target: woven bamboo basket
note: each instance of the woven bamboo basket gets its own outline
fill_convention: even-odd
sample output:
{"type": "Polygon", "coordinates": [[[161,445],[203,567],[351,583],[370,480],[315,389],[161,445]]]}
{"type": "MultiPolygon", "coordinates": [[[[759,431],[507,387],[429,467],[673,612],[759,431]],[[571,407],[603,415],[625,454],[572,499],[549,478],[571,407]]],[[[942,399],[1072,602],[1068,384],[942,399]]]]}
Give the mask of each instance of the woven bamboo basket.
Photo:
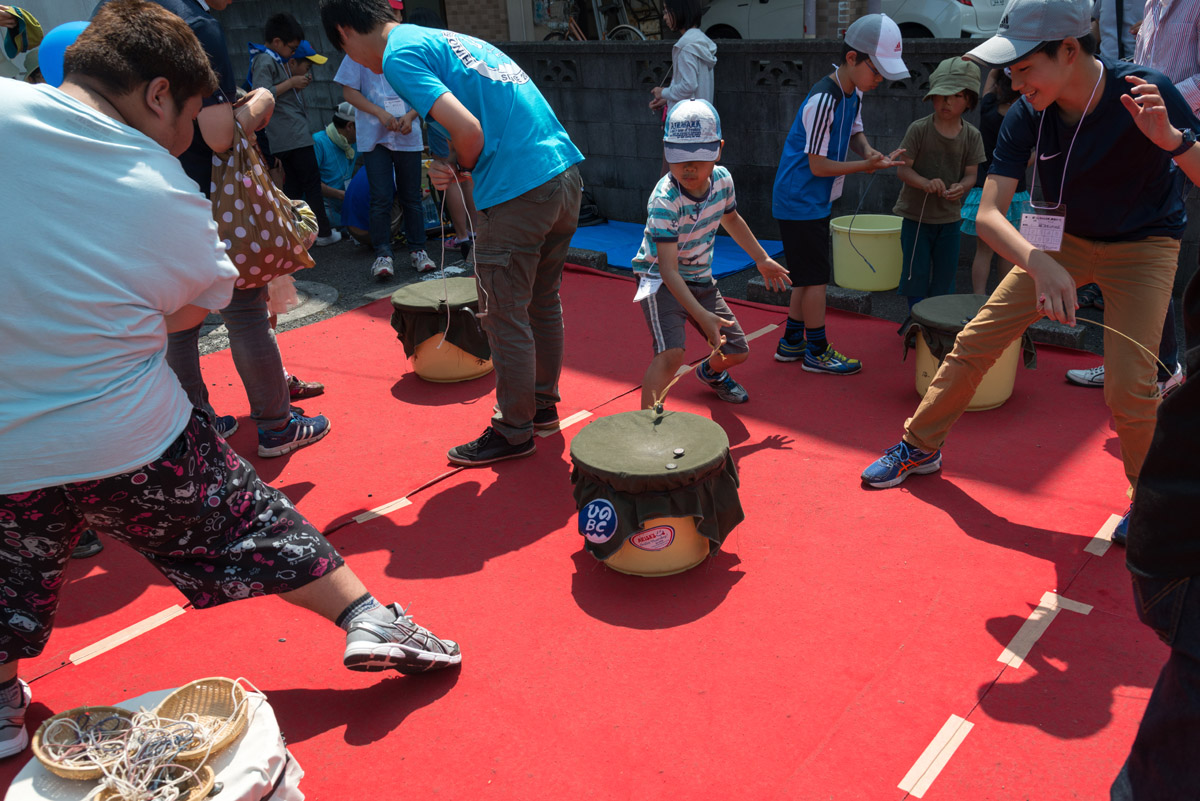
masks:
{"type": "MultiPolygon", "coordinates": [[[[84,706],[59,713],[44,721],[34,734],[31,745],[34,754],[41,764],[50,772],[62,778],[72,780],[93,780],[103,775],[102,768],[94,764],[75,766],[52,760],[47,750],[47,746],[70,745],[74,740],[69,729],[57,727],[50,733],[50,740],[46,739],[47,733],[55,722],[64,719],[80,719],[81,726],[86,720],[98,723],[109,718],[117,718],[125,721],[126,725],[122,728],[127,731],[133,715],[130,711],[118,707],[108,706],[84,706]]],[[[121,758],[122,753],[118,751],[105,764],[113,764],[121,758]]],[[[124,740],[124,734],[114,733],[114,739],[119,736],[124,740]]]]}
{"type": "MultiPolygon", "coordinates": [[[[186,783],[180,787],[180,794],[177,801],[200,801],[208,796],[215,783],[215,773],[211,767],[206,764],[196,769],[195,775],[186,783]]],[[[118,793],[111,791],[103,791],[97,796],[96,801],[120,801],[121,797],[118,793]]]]}
{"type": "Polygon", "coordinates": [[[175,759],[179,764],[194,765],[225,750],[240,736],[246,726],[248,718],[247,693],[236,680],[222,677],[211,677],[194,681],[174,691],[161,702],[154,712],[160,719],[183,720],[185,715],[194,714],[200,723],[213,729],[212,747],[203,746],[183,750],[175,759]]]}

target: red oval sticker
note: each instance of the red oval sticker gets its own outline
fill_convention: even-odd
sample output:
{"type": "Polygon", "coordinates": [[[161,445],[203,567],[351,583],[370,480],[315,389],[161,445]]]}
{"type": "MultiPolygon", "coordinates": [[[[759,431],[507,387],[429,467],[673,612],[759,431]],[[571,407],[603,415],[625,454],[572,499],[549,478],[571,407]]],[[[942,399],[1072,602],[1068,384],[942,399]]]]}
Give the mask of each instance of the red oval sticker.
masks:
{"type": "Polygon", "coordinates": [[[675,530],[670,526],[659,526],[638,532],[630,536],[628,540],[634,547],[648,551],[659,551],[664,549],[672,543],[675,535],[675,530]]]}

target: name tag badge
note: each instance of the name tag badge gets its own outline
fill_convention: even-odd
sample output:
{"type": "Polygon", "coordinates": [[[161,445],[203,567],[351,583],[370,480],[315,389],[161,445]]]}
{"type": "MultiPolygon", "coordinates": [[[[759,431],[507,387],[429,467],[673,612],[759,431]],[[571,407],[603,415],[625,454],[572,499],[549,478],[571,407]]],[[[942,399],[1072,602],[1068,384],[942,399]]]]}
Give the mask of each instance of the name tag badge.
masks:
{"type": "Polygon", "coordinates": [[[1066,208],[1064,204],[1051,205],[1024,201],[1021,204],[1021,218],[1020,231],[1023,237],[1036,248],[1048,252],[1060,251],[1065,227],[1066,208]]]}
{"type": "Polygon", "coordinates": [[[396,97],[393,97],[384,99],[384,109],[390,114],[395,117],[400,117],[407,113],[404,101],[396,97]]]}
{"type": "Polygon", "coordinates": [[[662,283],[661,277],[650,275],[643,275],[640,280],[638,288],[632,302],[639,302],[657,292],[662,283]]]}
{"type": "Polygon", "coordinates": [[[842,196],[845,180],[845,175],[836,177],[831,191],[830,202],[838,200],[842,196]]]}

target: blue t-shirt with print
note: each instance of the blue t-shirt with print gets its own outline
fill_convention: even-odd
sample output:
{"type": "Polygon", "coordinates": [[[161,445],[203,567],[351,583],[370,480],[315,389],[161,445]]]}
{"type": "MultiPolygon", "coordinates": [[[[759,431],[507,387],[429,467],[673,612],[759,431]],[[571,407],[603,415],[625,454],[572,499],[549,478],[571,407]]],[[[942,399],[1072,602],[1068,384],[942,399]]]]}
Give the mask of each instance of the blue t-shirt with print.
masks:
{"type": "Polygon", "coordinates": [[[844,93],[836,78],[830,74],[814,84],[797,114],[785,141],[773,189],[773,216],[780,220],[815,220],[830,216],[836,177],[817,177],[811,171],[809,156],[816,154],[835,161],[846,161],[849,150],[849,142],[853,135],[863,130],[861,119],[861,92],[856,89],[849,94],[844,93]]]}
{"type": "Polygon", "coordinates": [[[550,180],[583,158],[528,75],[506,54],[484,41],[456,32],[402,23],[391,30],[383,58],[383,73],[394,88],[440,135],[447,132],[429,115],[433,104],[443,93],[450,92],[482,125],[484,147],[473,170],[475,201],[477,208],[484,209],[514,198],[550,180]]]}
{"type": "Polygon", "coordinates": [[[1001,126],[989,174],[1020,179],[1036,148],[1036,199],[1058,203],[1060,191],[1066,207],[1065,231],[1070,235],[1100,241],[1132,241],[1158,235],[1181,239],[1186,225],[1185,176],[1169,156],[1141,133],[1119,97],[1132,92],[1126,76],[1135,75],[1159,87],[1172,124],[1179,129],[1190,128],[1200,133],[1200,123],[1171,81],[1159,71],[1125,62],[1114,62],[1100,57],[1106,75],[1102,95],[1093,112],[1085,116],[1075,138],[1077,123],[1065,124],[1055,103],[1040,115],[1023,96],[1012,105],[1001,126]],[[1067,179],[1063,186],[1064,165],[1067,179]]]}

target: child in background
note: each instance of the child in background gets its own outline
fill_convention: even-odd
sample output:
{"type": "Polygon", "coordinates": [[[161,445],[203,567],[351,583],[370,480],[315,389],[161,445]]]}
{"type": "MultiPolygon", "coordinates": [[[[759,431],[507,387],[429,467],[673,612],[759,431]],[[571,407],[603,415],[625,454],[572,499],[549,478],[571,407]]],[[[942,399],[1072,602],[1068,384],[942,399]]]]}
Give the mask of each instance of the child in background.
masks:
{"type": "MultiPolygon", "coordinates": [[[[975,222],[983,187],[1004,116],[1012,104],[1021,97],[1012,87],[1011,80],[1002,70],[990,70],[980,105],[981,122],[980,129],[984,146],[986,161],[979,166],[975,185],[963,202],[961,233],[976,237],[976,248],[971,273],[973,294],[987,294],[986,288],[994,252],[984,239],[977,237],[975,222]]],[[[1018,181],[1017,189],[1006,215],[1015,228],[1019,228],[1021,203],[1030,199],[1024,177],[1018,181]]],[[[1011,262],[999,258],[997,269],[997,280],[1003,280],[1012,266],[1011,262]]]]}
{"type": "Polygon", "coordinates": [[[795,276],[785,332],[773,357],[782,363],[802,360],[805,371],[834,374],[853,374],[863,369],[860,361],[841,354],[827,343],[825,328],[826,287],[832,275],[829,228],[832,202],[841,196],[845,175],[873,171],[902,164],[894,160],[899,151],[886,156],[870,146],[865,136],[861,119],[862,94],[877,88],[884,78],[895,81],[910,77],[901,57],[902,40],[897,24],[884,14],[871,14],[856,20],[846,31],[841,65],[830,75],[816,82],[806,97],[785,140],[773,189],[773,214],[778,222],[787,262],[795,276]],[[845,161],[850,149],[860,155],[863,161],[845,161]]]}
{"type": "Polygon", "coordinates": [[[686,100],[674,105],[667,116],[663,149],[671,171],[658,182],[648,202],[648,219],[641,248],[632,263],[641,280],[635,300],[640,302],[653,338],[654,357],[645,374],[641,398],[642,408],[652,408],[683,362],[686,320],[697,326],[711,346],[721,349],[696,367],[696,376],[726,402],[743,403],[749,399],[745,389],[729,375],[728,369],[746,360],[749,349],[743,332],[718,289],[711,268],[718,224],[751,256],[770,289],[784,290],[790,283],[787,270],[768,256],[737,211],[732,178],[725,168],[716,166],[723,145],[719,117],[711,104],[703,100],[686,100]]]}
{"type": "Polygon", "coordinates": [[[976,182],[978,167],[986,158],[981,134],[974,126],[962,119],[962,114],[977,104],[980,73],[977,64],[952,57],[941,62],[930,77],[930,88],[924,99],[933,99],[934,113],[910,124],[902,143],[904,165],[898,169],[898,176],[904,183],[893,212],[902,217],[901,242],[903,257],[901,278],[898,293],[908,297],[909,308],[926,297],[953,293],[958,264],[962,199],[976,182]]]}
{"type": "Polygon", "coordinates": [[[683,33],[672,48],[671,84],[666,87],[656,87],[652,90],[653,98],[649,104],[651,109],[666,107],[667,113],[674,104],[687,99],[701,99],[712,103],[714,94],[713,72],[716,61],[716,45],[699,29],[703,12],[700,0],[664,0],[663,22],[672,30],[683,33]]]}
{"type": "Polygon", "coordinates": [[[331,227],[322,199],[320,174],[301,91],[313,81],[306,64],[297,75],[288,60],[325,63],[326,57],[317,54],[305,39],[303,29],[291,14],[276,14],[268,19],[264,26],[265,46],[250,44],[252,86],[268,88],[276,98],[274,112],[266,129],[272,157],[280,161],[285,172],[284,192],[290,197],[304,199],[317,217],[318,227],[317,245],[324,246],[339,242],[342,234],[331,227]]]}

